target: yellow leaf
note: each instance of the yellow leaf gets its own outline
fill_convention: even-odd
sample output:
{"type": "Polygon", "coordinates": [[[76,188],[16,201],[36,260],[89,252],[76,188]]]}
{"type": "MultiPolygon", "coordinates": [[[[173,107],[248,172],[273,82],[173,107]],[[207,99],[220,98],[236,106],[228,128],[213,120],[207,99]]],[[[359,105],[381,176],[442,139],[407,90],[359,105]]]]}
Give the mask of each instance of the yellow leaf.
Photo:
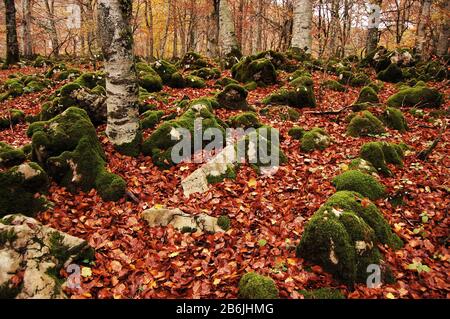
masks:
{"type": "Polygon", "coordinates": [[[91,268],[87,267],[82,267],[81,274],[82,276],[86,278],[92,276],[92,272],[91,268]]]}
{"type": "Polygon", "coordinates": [[[152,207],[155,209],[163,209],[164,207],[164,205],[160,204],[156,204],[152,207]]]}
{"type": "Polygon", "coordinates": [[[255,188],[257,186],[257,182],[255,178],[251,178],[248,182],[249,183],[247,183],[249,187],[251,187],[255,188]]]}
{"type": "Polygon", "coordinates": [[[214,278],[213,285],[218,285],[221,281],[221,279],[217,278],[215,280],[214,278]]]}
{"type": "Polygon", "coordinates": [[[287,262],[290,266],[291,265],[295,266],[297,263],[297,261],[293,258],[287,258],[287,262]]]}
{"type": "Polygon", "coordinates": [[[179,255],[179,252],[175,252],[170,254],[169,253],[169,258],[171,258],[175,257],[179,255]]]}
{"type": "Polygon", "coordinates": [[[393,294],[389,292],[389,293],[386,294],[386,298],[389,299],[396,299],[396,298],[393,294]]]}
{"type": "Polygon", "coordinates": [[[341,164],[340,166],[341,170],[345,172],[345,170],[346,172],[349,168],[347,164],[341,164]]]}

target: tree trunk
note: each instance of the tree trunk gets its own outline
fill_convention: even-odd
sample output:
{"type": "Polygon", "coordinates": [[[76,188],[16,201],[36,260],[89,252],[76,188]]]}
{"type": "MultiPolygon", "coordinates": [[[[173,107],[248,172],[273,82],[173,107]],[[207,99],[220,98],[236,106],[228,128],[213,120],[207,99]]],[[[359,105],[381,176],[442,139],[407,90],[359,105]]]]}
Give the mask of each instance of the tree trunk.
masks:
{"type": "Polygon", "coordinates": [[[366,43],[366,55],[368,54],[377,48],[379,39],[379,29],[381,8],[382,0],[372,0],[370,4],[368,20],[369,21],[367,38],[366,43]]]}
{"type": "Polygon", "coordinates": [[[23,18],[23,40],[24,44],[23,49],[23,55],[27,58],[32,58],[33,54],[33,49],[31,31],[32,16],[31,15],[31,5],[30,0],[22,0],[23,18]]]}
{"type": "Polygon", "coordinates": [[[49,22],[49,27],[51,42],[52,48],[52,52],[56,58],[57,56],[58,58],[60,47],[59,42],[56,25],[55,17],[54,12],[55,14],[54,1],[50,2],[49,4],[49,0],[45,0],[45,4],[49,22]]]}
{"type": "Polygon", "coordinates": [[[429,23],[430,19],[431,0],[425,0],[422,2],[421,13],[421,17],[420,22],[418,26],[418,30],[417,35],[415,46],[416,50],[417,53],[422,54],[424,53],[424,45],[427,39],[426,38],[426,29],[429,23]]]}
{"type": "Polygon", "coordinates": [[[170,15],[171,7],[171,0],[167,0],[167,16],[165,28],[163,37],[161,38],[160,47],[159,58],[161,58],[161,60],[164,56],[167,40],[170,25],[171,13],[170,15]]]}
{"type": "Polygon", "coordinates": [[[153,20],[153,16],[152,1],[150,0],[146,0],[145,3],[145,20],[146,26],[148,30],[148,49],[149,53],[148,58],[151,60],[155,59],[154,58],[154,36],[153,32],[154,28],[153,20]]]}
{"type": "Polygon", "coordinates": [[[173,27],[173,34],[174,32],[173,39],[173,43],[172,54],[173,58],[177,58],[178,56],[178,24],[177,20],[176,9],[175,4],[173,4],[173,27]]]}
{"type": "Polygon", "coordinates": [[[312,0],[295,0],[294,4],[293,29],[292,39],[291,44],[291,48],[304,49],[307,51],[311,52],[312,44],[311,26],[312,26],[312,0]]]}
{"type": "Polygon", "coordinates": [[[217,57],[219,54],[218,44],[219,38],[219,14],[220,0],[212,0],[212,9],[209,20],[209,24],[210,26],[208,32],[208,56],[212,58],[217,57]]]}
{"type": "Polygon", "coordinates": [[[339,6],[340,8],[339,1],[337,0],[332,0],[331,16],[330,27],[330,34],[331,34],[329,46],[329,54],[332,56],[337,56],[338,42],[338,38],[340,27],[339,6]]]}
{"type": "Polygon", "coordinates": [[[235,31],[234,24],[230,9],[227,0],[220,0],[219,13],[219,35],[221,52],[222,56],[233,55],[233,52],[240,51],[235,31]]]}
{"type": "Polygon", "coordinates": [[[450,19],[449,15],[450,9],[450,1],[446,1],[445,7],[443,9],[444,19],[443,17],[442,23],[440,26],[439,40],[437,46],[436,50],[436,54],[441,57],[442,57],[448,54],[449,45],[449,41],[448,39],[450,35],[450,19]]]}
{"type": "Polygon", "coordinates": [[[19,53],[19,48],[17,36],[16,21],[16,15],[15,4],[14,0],[4,0],[5,5],[6,21],[6,65],[14,64],[19,62],[20,58],[19,53]]]}
{"type": "Polygon", "coordinates": [[[98,5],[98,19],[99,37],[105,61],[107,100],[107,124],[106,133],[109,139],[119,152],[128,155],[138,155],[141,136],[139,125],[138,89],[136,69],[134,64],[133,45],[133,38],[131,28],[132,5],[130,1],[116,0],[99,0],[98,5]]]}
{"type": "Polygon", "coordinates": [[[256,19],[257,19],[256,37],[256,41],[254,46],[253,47],[253,53],[259,52],[262,51],[262,41],[263,21],[263,0],[258,0],[257,15],[256,19]]]}

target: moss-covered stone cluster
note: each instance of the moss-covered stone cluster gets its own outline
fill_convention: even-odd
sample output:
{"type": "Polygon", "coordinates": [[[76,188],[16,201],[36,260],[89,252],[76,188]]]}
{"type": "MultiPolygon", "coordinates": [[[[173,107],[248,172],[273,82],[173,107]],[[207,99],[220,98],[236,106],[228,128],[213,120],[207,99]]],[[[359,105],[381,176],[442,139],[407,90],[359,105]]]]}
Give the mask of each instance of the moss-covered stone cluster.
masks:
{"type": "Polygon", "coordinates": [[[264,276],[258,274],[254,272],[250,272],[242,276],[239,282],[239,298],[248,299],[277,299],[279,294],[278,288],[273,280],[269,277],[264,276]]]}
{"type": "Polygon", "coordinates": [[[264,98],[262,102],[267,105],[286,105],[297,108],[308,107],[315,107],[316,105],[312,78],[308,75],[303,74],[303,75],[294,78],[290,83],[290,87],[281,89],[264,98]]]}
{"type": "Polygon", "coordinates": [[[263,58],[258,59],[254,56],[249,56],[244,58],[238,63],[233,66],[231,70],[233,79],[243,83],[256,82],[260,86],[274,85],[277,81],[277,75],[276,70],[274,66],[269,59],[263,58]]]}
{"type": "Polygon", "coordinates": [[[220,78],[221,74],[220,70],[216,68],[210,67],[205,67],[200,69],[192,71],[190,74],[201,78],[205,80],[217,79],[220,78]]]}
{"type": "Polygon", "coordinates": [[[363,111],[361,112],[355,113],[351,115],[351,119],[348,125],[347,130],[347,135],[354,137],[363,136],[378,135],[384,133],[385,129],[383,123],[375,116],[371,112],[367,111],[363,111]]]}
{"type": "Polygon", "coordinates": [[[148,110],[141,115],[141,121],[140,119],[141,128],[144,129],[154,128],[160,121],[163,115],[164,115],[164,111],[156,110],[148,110]]]}
{"type": "Polygon", "coordinates": [[[353,87],[357,87],[366,85],[370,83],[370,78],[364,73],[359,73],[345,70],[339,73],[339,83],[343,84],[344,85],[349,85],[353,87]]]}
{"type": "Polygon", "coordinates": [[[356,104],[367,103],[379,103],[379,99],[377,93],[372,86],[366,86],[362,88],[357,99],[356,104]]]}
{"type": "Polygon", "coordinates": [[[198,70],[203,68],[207,68],[211,67],[211,65],[206,59],[206,58],[195,52],[187,52],[181,59],[178,63],[178,67],[182,68],[185,70],[198,70]]]}
{"type": "Polygon", "coordinates": [[[3,167],[9,167],[23,163],[26,159],[26,157],[25,152],[21,149],[15,148],[3,142],[0,142],[0,168],[3,167]]]}
{"type": "Polygon", "coordinates": [[[378,243],[386,244],[395,249],[402,247],[402,241],[391,230],[389,225],[375,205],[363,197],[360,193],[352,191],[338,191],[315,213],[306,226],[301,240],[297,248],[297,256],[303,258],[309,262],[321,265],[327,271],[348,284],[367,281],[367,266],[371,264],[382,265],[382,256],[377,247],[378,243]]]}
{"type": "Polygon", "coordinates": [[[321,86],[324,88],[329,89],[333,91],[341,92],[345,92],[346,90],[345,86],[338,82],[339,81],[331,80],[326,80],[321,83],[321,86]]]}
{"type": "Polygon", "coordinates": [[[407,122],[403,114],[399,109],[391,107],[387,107],[384,111],[380,117],[387,127],[394,129],[401,132],[404,132],[408,130],[408,127],[407,122]]]}
{"type": "Polygon", "coordinates": [[[321,128],[316,127],[304,133],[301,137],[301,144],[300,149],[305,152],[310,152],[316,149],[323,150],[329,146],[331,142],[330,136],[321,128]]]}
{"type": "Polygon", "coordinates": [[[413,87],[405,87],[401,88],[399,92],[395,94],[388,98],[387,102],[388,106],[393,107],[404,107],[402,106],[421,108],[425,107],[436,108],[440,107],[444,99],[442,94],[436,89],[427,87],[424,82],[419,82],[413,87]]]}
{"type": "Polygon", "coordinates": [[[247,102],[248,91],[240,85],[236,84],[228,84],[221,92],[217,94],[216,99],[219,105],[224,108],[234,110],[238,109],[243,110],[248,110],[249,106],[247,102]]]}
{"type": "Polygon", "coordinates": [[[149,93],[161,91],[163,87],[162,79],[159,75],[151,66],[141,62],[136,63],[136,69],[138,77],[140,87],[144,89],[149,93]]]}
{"type": "Polygon", "coordinates": [[[366,197],[372,200],[376,200],[384,197],[386,193],[385,188],[376,178],[370,175],[365,174],[358,170],[349,170],[335,177],[332,182],[335,187],[337,191],[347,190],[348,191],[353,191],[357,192],[366,197]]]}
{"type": "Polygon", "coordinates": [[[26,94],[35,92],[39,92],[43,90],[48,87],[52,83],[49,80],[37,75],[31,75],[11,74],[7,80],[3,84],[1,91],[4,93],[0,93],[0,102],[5,100],[9,98],[14,98],[26,94]]]}
{"type": "Polygon", "coordinates": [[[256,113],[252,112],[245,112],[240,114],[233,116],[228,119],[228,123],[230,127],[247,129],[252,127],[253,128],[257,128],[261,126],[262,126],[256,113]]]}
{"type": "Polygon", "coordinates": [[[387,82],[393,83],[397,83],[403,80],[403,73],[401,68],[396,64],[392,63],[385,69],[381,71],[377,74],[377,78],[382,81],[387,82]]]}
{"type": "Polygon", "coordinates": [[[360,157],[368,162],[380,173],[386,175],[391,175],[391,172],[386,164],[392,164],[402,166],[403,164],[404,152],[406,147],[405,145],[383,142],[370,142],[365,144],[361,148],[360,153],[360,157]]]}
{"type": "Polygon", "coordinates": [[[10,109],[6,111],[6,114],[0,117],[0,129],[5,129],[13,126],[17,124],[25,122],[26,117],[24,112],[20,110],[16,109],[10,109]]]}
{"type": "Polygon", "coordinates": [[[73,192],[80,190],[85,191],[95,188],[104,200],[117,200],[124,195],[126,185],[124,180],[120,177],[107,171],[104,152],[97,137],[95,129],[85,111],[75,107],[71,107],[51,120],[32,123],[27,132],[32,139],[32,155],[35,160],[42,164],[50,176],[73,192]]]}
{"type": "Polygon", "coordinates": [[[274,117],[274,116],[281,119],[281,120],[288,121],[286,120],[292,121],[296,121],[300,118],[300,114],[299,111],[294,108],[287,106],[283,106],[279,105],[281,106],[269,106],[261,109],[259,112],[262,115],[270,117],[274,117]]]}

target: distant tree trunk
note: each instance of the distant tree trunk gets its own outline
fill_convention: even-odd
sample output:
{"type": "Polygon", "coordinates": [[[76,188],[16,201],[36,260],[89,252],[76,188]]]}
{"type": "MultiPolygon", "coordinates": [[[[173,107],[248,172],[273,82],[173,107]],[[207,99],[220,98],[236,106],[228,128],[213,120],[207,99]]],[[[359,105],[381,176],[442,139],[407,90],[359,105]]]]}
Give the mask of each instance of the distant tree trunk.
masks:
{"type": "Polygon", "coordinates": [[[209,19],[209,24],[210,26],[208,32],[208,49],[207,47],[208,56],[212,58],[217,57],[219,54],[218,44],[219,40],[219,14],[220,0],[212,0],[212,10],[209,19]]]}
{"type": "Polygon", "coordinates": [[[33,54],[33,48],[31,32],[31,25],[32,21],[31,10],[31,0],[22,0],[23,18],[23,40],[24,44],[23,49],[23,55],[27,58],[32,58],[33,54]]]}
{"type": "Polygon", "coordinates": [[[164,57],[165,50],[167,41],[170,24],[171,14],[170,15],[171,7],[171,0],[167,0],[167,16],[166,23],[163,36],[162,36],[160,44],[160,48],[159,57],[162,58],[164,57]]]}
{"type": "Polygon", "coordinates": [[[340,22],[339,11],[340,7],[339,2],[338,0],[332,0],[330,28],[330,34],[331,34],[329,46],[329,54],[332,56],[337,56],[338,42],[338,38],[340,27],[340,22]]]}
{"type": "Polygon", "coordinates": [[[191,0],[190,3],[190,9],[191,15],[188,28],[188,41],[187,50],[190,51],[195,51],[197,42],[196,41],[197,33],[198,21],[195,3],[195,0],[191,0]]]}
{"type": "Polygon", "coordinates": [[[221,52],[222,56],[226,56],[231,54],[235,51],[240,51],[235,31],[234,24],[230,9],[227,0],[220,0],[219,15],[219,37],[221,46],[221,52]]]}
{"type": "Polygon", "coordinates": [[[418,26],[417,35],[415,46],[416,52],[420,54],[424,54],[424,46],[427,39],[426,38],[426,29],[430,21],[431,0],[424,0],[422,1],[421,12],[421,18],[418,26]]]}
{"type": "Polygon", "coordinates": [[[436,52],[437,55],[442,57],[448,54],[449,45],[450,27],[450,1],[446,1],[446,3],[443,9],[444,17],[440,26],[439,40],[437,45],[436,52]]]}
{"type": "Polygon", "coordinates": [[[310,52],[312,47],[312,37],[311,33],[312,19],[312,0],[294,0],[293,29],[291,47],[294,48],[301,49],[305,49],[310,52]]]}
{"type": "Polygon", "coordinates": [[[366,55],[368,54],[377,48],[379,39],[379,32],[380,16],[382,0],[371,0],[370,4],[368,20],[369,25],[368,26],[368,30],[366,44],[366,55]]]}
{"type": "Polygon", "coordinates": [[[58,58],[60,48],[57,30],[56,25],[55,13],[54,0],[50,3],[49,0],[45,0],[45,4],[49,22],[49,27],[51,42],[52,48],[52,52],[56,58],[57,56],[58,58]]]}
{"type": "Polygon", "coordinates": [[[19,62],[20,58],[19,53],[19,46],[17,37],[16,20],[16,15],[15,4],[14,0],[4,0],[6,17],[6,65],[14,64],[19,62]]]}
{"type": "Polygon", "coordinates": [[[106,133],[111,142],[117,149],[120,152],[127,155],[138,155],[141,136],[139,126],[138,88],[136,71],[134,63],[133,46],[133,39],[131,27],[132,5],[130,1],[116,0],[99,0],[98,5],[98,25],[100,42],[105,61],[107,99],[107,124],[106,133]]]}
{"type": "Polygon", "coordinates": [[[148,58],[151,60],[155,59],[154,58],[154,36],[153,32],[154,28],[153,19],[152,0],[146,0],[145,3],[145,9],[144,7],[145,13],[145,20],[146,26],[148,30],[148,49],[149,53],[148,58]]]}
{"type": "Polygon", "coordinates": [[[175,4],[173,4],[173,34],[174,32],[173,39],[173,43],[172,54],[173,58],[177,58],[178,56],[178,25],[176,11],[175,4]]]}
{"type": "Polygon", "coordinates": [[[255,44],[253,47],[253,53],[259,52],[262,51],[262,41],[263,21],[263,0],[258,0],[257,3],[257,14],[256,18],[257,22],[256,31],[256,37],[255,44]]]}

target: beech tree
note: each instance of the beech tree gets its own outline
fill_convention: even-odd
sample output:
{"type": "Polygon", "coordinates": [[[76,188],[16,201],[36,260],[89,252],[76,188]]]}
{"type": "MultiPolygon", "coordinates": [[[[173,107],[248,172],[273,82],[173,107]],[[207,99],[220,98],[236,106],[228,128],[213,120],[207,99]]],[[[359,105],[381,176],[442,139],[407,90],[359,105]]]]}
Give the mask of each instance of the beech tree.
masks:
{"type": "Polygon", "coordinates": [[[139,147],[141,139],[139,124],[138,91],[137,76],[134,63],[133,44],[133,39],[130,20],[132,13],[132,5],[131,1],[116,0],[100,0],[98,4],[98,24],[100,41],[105,62],[106,79],[107,101],[107,126],[106,133],[112,143],[116,148],[120,152],[127,155],[137,155],[139,152],[139,147]]]}
{"type": "Polygon", "coordinates": [[[377,48],[378,44],[379,36],[379,32],[380,16],[381,10],[382,0],[371,0],[369,7],[368,24],[368,28],[366,44],[366,54],[368,54],[377,48]]]}
{"type": "Polygon", "coordinates": [[[234,52],[240,52],[238,41],[236,35],[234,23],[229,6],[227,0],[220,0],[219,11],[219,33],[220,45],[222,56],[229,56],[234,55],[234,52]]]}
{"type": "Polygon", "coordinates": [[[437,44],[436,53],[437,55],[442,57],[448,54],[449,45],[450,27],[450,14],[449,16],[450,8],[450,1],[444,1],[443,9],[444,15],[440,28],[439,39],[437,44]]]}
{"type": "Polygon", "coordinates": [[[422,2],[421,13],[421,18],[418,26],[416,42],[415,47],[417,52],[421,54],[425,53],[424,52],[424,46],[427,39],[426,38],[426,29],[428,25],[430,20],[431,0],[423,0],[422,2]]]}
{"type": "Polygon", "coordinates": [[[294,7],[294,16],[292,37],[291,46],[293,48],[302,49],[306,49],[307,51],[311,51],[312,45],[312,37],[311,33],[312,19],[312,0],[295,0],[294,7]]]}
{"type": "Polygon", "coordinates": [[[19,46],[17,36],[16,21],[16,17],[15,0],[4,0],[5,7],[6,25],[6,65],[18,63],[20,58],[19,53],[19,46]]]}

